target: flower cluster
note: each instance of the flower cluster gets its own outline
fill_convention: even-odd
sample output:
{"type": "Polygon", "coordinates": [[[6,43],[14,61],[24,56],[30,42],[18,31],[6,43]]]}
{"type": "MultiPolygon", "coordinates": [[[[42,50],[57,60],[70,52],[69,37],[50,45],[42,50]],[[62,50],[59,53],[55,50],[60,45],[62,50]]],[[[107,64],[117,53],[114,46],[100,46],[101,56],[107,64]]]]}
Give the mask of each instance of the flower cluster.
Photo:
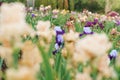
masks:
{"type": "Polygon", "coordinates": [[[52,14],[52,18],[57,18],[58,16],[59,10],[55,9],[52,11],[53,16],[52,14]]]}
{"type": "Polygon", "coordinates": [[[57,25],[54,29],[56,33],[56,40],[55,47],[55,51],[53,51],[53,54],[55,54],[63,47],[64,43],[63,34],[66,32],[63,30],[58,26],[57,25]]]}
{"type": "Polygon", "coordinates": [[[83,29],[83,33],[78,36],[81,36],[85,34],[93,34],[92,29],[91,31],[90,27],[84,27],[83,29]]]}
{"type": "Polygon", "coordinates": [[[93,23],[92,21],[90,21],[86,22],[85,28],[86,27],[93,27],[94,25],[98,25],[102,30],[104,27],[104,26],[102,22],[98,22],[100,21],[98,19],[94,19],[93,23]]]}
{"type": "Polygon", "coordinates": [[[50,5],[45,7],[42,5],[39,7],[39,10],[41,14],[42,17],[43,15],[43,17],[49,14],[50,10],[51,10],[51,6],[50,5]]]}
{"type": "Polygon", "coordinates": [[[119,40],[120,34],[119,29],[120,21],[120,17],[118,13],[108,13],[108,15],[102,15],[97,13],[93,13],[87,10],[83,10],[83,12],[78,12],[63,10],[51,9],[51,6],[46,6],[41,5],[38,12],[31,8],[28,12],[26,17],[25,5],[19,3],[3,3],[0,10],[0,79],[13,80],[36,80],[40,79],[51,80],[103,80],[120,80],[119,74],[120,62],[120,46],[120,38],[119,40]],[[31,26],[28,24],[30,22],[31,26]],[[61,74],[64,75],[65,76],[61,76],[61,74]]]}

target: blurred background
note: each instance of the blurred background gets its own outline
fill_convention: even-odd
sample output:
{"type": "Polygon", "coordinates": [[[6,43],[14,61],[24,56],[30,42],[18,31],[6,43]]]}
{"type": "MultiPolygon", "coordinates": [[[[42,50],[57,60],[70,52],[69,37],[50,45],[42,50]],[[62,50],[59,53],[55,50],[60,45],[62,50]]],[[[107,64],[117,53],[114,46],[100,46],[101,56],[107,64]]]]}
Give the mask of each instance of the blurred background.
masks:
{"type": "Polygon", "coordinates": [[[101,13],[107,13],[109,11],[115,11],[120,13],[120,0],[0,0],[0,2],[13,2],[18,1],[23,3],[27,6],[29,6],[27,7],[31,6],[35,8],[39,8],[40,5],[45,5],[43,6],[51,5],[53,9],[56,8],[61,9],[65,9],[78,11],[82,11],[84,9],[88,9],[89,11],[101,13]]]}

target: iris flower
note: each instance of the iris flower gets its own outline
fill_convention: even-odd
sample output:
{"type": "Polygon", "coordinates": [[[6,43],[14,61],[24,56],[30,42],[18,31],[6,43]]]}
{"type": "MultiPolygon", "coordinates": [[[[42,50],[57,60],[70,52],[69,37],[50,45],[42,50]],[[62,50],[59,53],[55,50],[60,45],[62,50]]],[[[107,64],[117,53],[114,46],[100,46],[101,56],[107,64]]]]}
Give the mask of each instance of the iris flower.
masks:
{"type": "Polygon", "coordinates": [[[102,30],[104,27],[103,23],[98,21],[98,19],[94,19],[93,23],[92,21],[90,21],[86,22],[85,27],[93,27],[94,25],[98,25],[102,30]]]}
{"type": "Polygon", "coordinates": [[[94,22],[91,23],[94,25],[96,25],[98,23],[98,19],[94,19],[94,22]]]}
{"type": "Polygon", "coordinates": [[[120,26],[120,20],[118,20],[115,22],[117,26],[120,26]]]}
{"type": "Polygon", "coordinates": [[[33,13],[30,15],[33,17],[35,17],[35,14],[33,13]]]}
{"type": "Polygon", "coordinates": [[[117,50],[116,51],[115,49],[111,51],[108,56],[109,56],[110,60],[115,59],[116,58],[118,53],[117,50]]]}
{"type": "Polygon", "coordinates": [[[83,29],[83,33],[78,36],[83,36],[84,34],[88,35],[86,34],[93,34],[92,29],[91,31],[90,27],[84,27],[83,29]]]}
{"type": "Polygon", "coordinates": [[[104,27],[104,26],[102,22],[101,22],[97,24],[99,25],[99,26],[102,30],[104,27]]]}
{"type": "Polygon", "coordinates": [[[60,26],[56,26],[54,29],[56,33],[56,37],[55,50],[54,49],[53,54],[56,54],[60,49],[61,48],[63,47],[64,39],[63,40],[63,35],[65,32],[66,31],[62,30],[60,26]]]}
{"type": "Polygon", "coordinates": [[[86,23],[85,27],[89,27],[93,26],[93,22],[90,21],[86,22],[86,23]]]}

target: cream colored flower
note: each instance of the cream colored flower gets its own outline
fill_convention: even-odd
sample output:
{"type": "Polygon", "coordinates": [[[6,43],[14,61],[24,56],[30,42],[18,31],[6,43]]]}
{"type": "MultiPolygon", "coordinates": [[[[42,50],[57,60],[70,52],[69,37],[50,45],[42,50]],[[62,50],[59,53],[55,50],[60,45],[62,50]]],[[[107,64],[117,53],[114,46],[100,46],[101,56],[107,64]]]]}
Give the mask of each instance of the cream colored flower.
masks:
{"type": "Polygon", "coordinates": [[[61,11],[61,14],[65,15],[69,12],[68,11],[64,9],[64,10],[61,11]]]}
{"type": "Polygon", "coordinates": [[[82,22],[86,22],[86,21],[88,17],[84,15],[79,14],[78,17],[81,23],[82,22]]]}
{"type": "Polygon", "coordinates": [[[7,79],[5,80],[36,80],[35,73],[31,68],[25,67],[20,67],[17,69],[12,69],[12,68],[7,70],[6,73],[6,75],[7,79]]]}
{"type": "Polygon", "coordinates": [[[63,48],[61,52],[63,57],[66,58],[68,57],[67,50],[66,48],[63,48]]]}
{"type": "Polygon", "coordinates": [[[108,39],[106,35],[104,34],[98,34],[94,33],[96,34],[86,36],[86,37],[80,40],[78,40],[78,42],[76,44],[76,52],[79,54],[83,54],[81,53],[86,54],[92,57],[99,56],[105,54],[107,50],[108,51],[111,47],[111,44],[108,39]]]}
{"type": "Polygon", "coordinates": [[[118,54],[118,56],[116,58],[116,66],[119,67],[120,67],[120,61],[119,63],[120,59],[120,54],[118,54]]]}
{"type": "Polygon", "coordinates": [[[1,7],[0,15],[1,19],[0,22],[2,27],[3,24],[7,24],[5,25],[9,24],[22,23],[26,22],[25,21],[25,6],[23,4],[19,3],[9,3],[11,4],[4,3],[1,7]]]}
{"type": "Polygon", "coordinates": [[[36,27],[38,31],[43,32],[49,31],[50,25],[50,21],[39,21],[36,27]]]}
{"type": "Polygon", "coordinates": [[[19,3],[11,3],[9,4],[5,3],[1,6],[0,17],[0,40],[1,42],[5,40],[12,41],[10,40],[16,41],[20,41],[20,39],[21,35],[26,34],[30,34],[28,33],[32,32],[32,30],[26,22],[25,19],[26,14],[25,11],[25,6],[23,4],[19,3]]]}
{"type": "Polygon", "coordinates": [[[110,62],[110,60],[107,54],[103,54],[105,55],[99,56],[97,57],[93,60],[92,65],[94,68],[98,69],[99,73],[98,76],[98,80],[102,79],[100,78],[103,77],[110,78],[108,77],[116,78],[116,76],[117,76],[115,71],[114,71],[113,67],[109,66],[110,62]]]}
{"type": "Polygon", "coordinates": [[[77,65],[79,64],[77,63],[81,63],[79,62],[84,63],[85,63],[90,60],[90,56],[83,52],[79,53],[74,53],[72,59],[76,66],[77,65]]]}
{"type": "Polygon", "coordinates": [[[64,34],[65,46],[66,47],[62,50],[62,54],[64,57],[68,57],[72,56],[75,51],[75,43],[79,38],[79,34],[74,32],[71,30],[69,31],[71,32],[64,34]]]}
{"type": "Polygon", "coordinates": [[[75,80],[92,80],[92,79],[89,74],[85,73],[77,73],[75,77],[75,80]]]}
{"type": "Polygon", "coordinates": [[[51,12],[55,15],[57,15],[59,12],[59,10],[57,9],[55,9],[51,12]]]}
{"type": "Polygon", "coordinates": [[[85,63],[87,62],[85,61],[88,61],[99,56],[101,56],[107,53],[105,52],[110,49],[109,48],[111,47],[111,44],[108,39],[106,35],[104,34],[92,34],[94,35],[89,35],[84,38],[77,41],[75,47],[75,49],[72,59],[76,64],[80,62],[85,63]]]}
{"type": "Polygon", "coordinates": [[[102,22],[107,20],[107,16],[103,15],[100,16],[100,21],[102,22]]]}
{"type": "Polygon", "coordinates": [[[36,45],[35,45],[30,41],[26,41],[28,42],[25,42],[21,50],[22,50],[22,59],[21,57],[19,64],[20,62],[20,65],[31,67],[35,67],[33,66],[39,64],[42,62],[42,59],[39,51],[36,45]]]}
{"type": "Polygon", "coordinates": [[[5,60],[6,63],[8,67],[11,66],[12,66],[13,59],[12,52],[13,54],[12,48],[0,46],[0,57],[5,60]]]}
{"type": "Polygon", "coordinates": [[[116,76],[116,74],[113,68],[114,67],[111,67],[109,66],[110,62],[110,60],[107,54],[105,55],[103,55],[99,60],[97,63],[98,65],[98,69],[102,75],[108,78],[114,76],[112,77],[116,76]]]}
{"type": "Polygon", "coordinates": [[[51,21],[39,21],[36,27],[38,31],[37,30],[37,35],[39,35],[49,41],[50,39],[51,41],[52,35],[51,36],[52,32],[50,30],[50,25],[51,27],[50,22],[51,21]]]}
{"type": "Polygon", "coordinates": [[[75,42],[77,39],[78,41],[79,35],[80,34],[73,32],[71,29],[70,32],[65,34],[64,35],[64,40],[67,42],[75,42]]]}
{"type": "Polygon", "coordinates": [[[51,59],[50,57],[49,62],[52,67],[55,63],[54,59],[52,58],[51,59]]]}

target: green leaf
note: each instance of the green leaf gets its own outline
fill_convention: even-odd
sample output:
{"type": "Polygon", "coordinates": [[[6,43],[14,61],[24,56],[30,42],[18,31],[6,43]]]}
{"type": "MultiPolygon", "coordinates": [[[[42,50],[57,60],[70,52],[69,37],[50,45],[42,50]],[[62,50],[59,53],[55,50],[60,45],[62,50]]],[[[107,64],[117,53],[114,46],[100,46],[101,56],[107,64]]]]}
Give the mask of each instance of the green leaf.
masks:
{"type": "Polygon", "coordinates": [[[54,80],[53,73],[49,62],[49,58],[47,53],[45,52],[43,47],[39,44],[36,45],[38,46],[40,53],[41,51],[42,60],[43,58],[43,62],[45,69],[44,67],[45,73],[45,80],[54,80]]]}
{"type": "Polygon", "coordinates": [[[52,42],[51,43],[48,51],[49,57],[53,54],[52,53],[54,46],[55,37],[53,35],[52,42]]]}
{"type": "Polygon", "coordinates": [[[0,71],[2,66],[3,63],[3,60],[0,56],[0,71]]]}
{"type": "Polygon", "coordinates": [[[16,68],[17,70],[18,64],[18,63],[20,55],[19,52],[20,54],[20,49],[19,48],[15,48],[13,52],[13,61],[14,59],[13,64],[14,68],[16,68]]]}

